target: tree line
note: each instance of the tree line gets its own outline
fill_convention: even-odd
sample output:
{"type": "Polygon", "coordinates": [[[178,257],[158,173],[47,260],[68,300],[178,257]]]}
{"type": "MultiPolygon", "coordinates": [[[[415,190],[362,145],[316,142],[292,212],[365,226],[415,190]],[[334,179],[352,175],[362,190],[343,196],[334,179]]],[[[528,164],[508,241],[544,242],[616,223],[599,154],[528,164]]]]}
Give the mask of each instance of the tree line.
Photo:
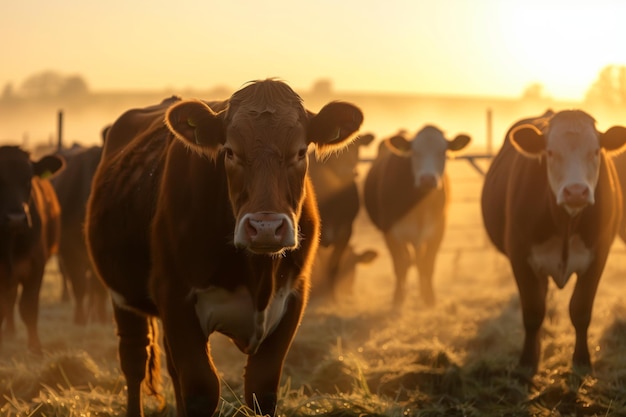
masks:
{"type": "MultiPolygon", "coordinates": [[[[52,70],[46,70],[29,76],[17,87],[11,82],[6,83],[0,96],[0,102],[9,102],[22,99],[58,98],[75,98],[89,95],[90,91],[87,81],[80,75],[64,75],[52,70]]],[[[615,106],[626,106],[626,65],[608,65],[601,70],[596,79],[589,87],[584,99],[585,103],[615,106]]],[[[522,99],[532,99],[545,98],[544,87],[541,83],[533,83],[526,88],[522,95],[522,99]]],[[[314,90],[320,89],[325,90],[329,89],[330,81],[325,79],[314,84],[314,90]]]]}

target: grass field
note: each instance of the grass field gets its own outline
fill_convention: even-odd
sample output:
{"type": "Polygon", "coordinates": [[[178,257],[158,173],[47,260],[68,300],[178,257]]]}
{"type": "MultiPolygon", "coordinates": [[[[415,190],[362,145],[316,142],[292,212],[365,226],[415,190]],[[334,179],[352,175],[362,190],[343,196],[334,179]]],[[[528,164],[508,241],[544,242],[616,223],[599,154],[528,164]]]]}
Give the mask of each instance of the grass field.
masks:
{"type": "MultiPolygon", "coordinates": [[[[279,397],[278,415],[285,416],[616,416],[626,415],[626,307],[625,293],[626,255],[622,241],[616,241],[597,294],[589,338],[595,370],[593,375],[580,375],[571,368],[574,334],[568,314],[568,304],[575,277],[561,292],[551,283],[547,318],[544,324],[541,369],[532,379],[516,369],[523,336],[517,292],[507,261],[490,246],[483,230],[478,201],[482,178],[464,161],[449,162],[453,190],[449,224],[437,265],[435,287],[437,306],[429,310],[420,303],[415,275],[411,276],[406,306],[399,312],[392,309],[393,278],[390,260],[380,236],[362,212],[357,222],[354,244],[357,249],[376,248],[380,254],[374,262],[358,269],[354,294],[335,304],[310,304],[286,362],[279,397]]],[[[124,382],[117,363],[117,343],[113,323],[82,328],[72,325],[72,305],[60,303],[61,286],[56,266],[50,262],[41,297],[40,333],[45,352],[40,358],[25,352],[25,330],[19,319],[16,338],[5,341],[0,356],[0,416],[124,416],[125,399],[124,382]]],[[[223,381],[222,400],[218,415],[253,414],[241,404],[244,356],[221,335],[211,336],[213,353],[223,381]]],[[[153,417],[175,415],[172,387],[166,379],[167,408],[158,411],[156,401],[147,400],[147,414],[153,417]]]]}

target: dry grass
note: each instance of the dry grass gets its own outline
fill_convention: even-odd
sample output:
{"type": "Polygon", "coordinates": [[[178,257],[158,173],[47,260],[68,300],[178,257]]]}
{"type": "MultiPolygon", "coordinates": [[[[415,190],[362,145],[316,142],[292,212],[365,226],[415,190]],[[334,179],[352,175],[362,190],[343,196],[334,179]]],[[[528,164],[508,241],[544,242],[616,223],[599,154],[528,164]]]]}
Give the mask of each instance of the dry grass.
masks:
{"type": "MultiPolygon", "coordinates": [[[[626,272],[624,244],[616,242],[598,291],[589,337],[595,369],[593,376],[577,373],[571,366],[574,336],[567,309],[574,279],[562,292],[551,286],[548,313],[543,332],[543,353],[538,374],[531,378],[516,368],[523,335],[516,289],[507,262],[486,243],[477,202],[481,178],[461,161],[451,162],[454,194],[449,227],[437,268],[435,286],[439,304],[431,310],[420,304],[415,276],[411,277],[407,302],[401,311],[391,309],[393,279],[390,261],[377,233],[362,214],[356,226],[356,249],[377,248],[381,254],[375,262],[359,270],[355,294],[337,304],[311,304],[287,359],[279,397],[279,414],[285,416],[535,416],[626,416],[626,307],[623,277],[626,272]]],[[[20,322],[15,339],[5,341],[0,358],[0,414],[4,416],[116,416],[124,414],[125,392],[117,361],[114,325],[95,325],[82,329],[71,324],[72,306],[60,303],[60,285],[54,264],[50,265],[42,295],[40,327],[45,354],[38,358],[24,352],[25,332],[20,322]]],[[[223,400],[217,414],[227,416],[255,414],[241,403],[243,356],[221,335],[211,337],[214,355],[223,381],[223,400]]],[[[147,401],[148,416],[174,416],[172,386],[166,383],[167,409],[158,411],[156,401],[147,401]]]]}

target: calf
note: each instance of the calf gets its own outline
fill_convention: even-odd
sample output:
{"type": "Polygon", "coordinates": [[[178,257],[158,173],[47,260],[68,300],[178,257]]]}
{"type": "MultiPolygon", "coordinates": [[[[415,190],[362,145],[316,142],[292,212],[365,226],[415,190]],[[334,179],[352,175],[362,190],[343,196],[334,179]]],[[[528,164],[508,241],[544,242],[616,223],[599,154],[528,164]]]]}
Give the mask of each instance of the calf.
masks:
{"type": "MultiPolygon", "coordinates": [[[[89,318],[101,323],[106,321],[107,290],[96,276],[90,261],[85,242],[84,229],[84,221],[86,213],[86,205],[91,189],[92,179],[101,158],[102,146],[83,147],[79,145],[68,149],[64,149],[59,153],[64,157],[66,164],[65,169],[51,180],[62,209],[61,218],[61,239],[59,247],[58,259],[59,265],[64,281],[64,294],[67,287],[65,283],[70,282],[75,303],[74,314],[74,323],[81,325],[86,324],[89,318]],[[87,297],[87,309],[85,309],[85,297],[87,297]]],[[[104,137],[108,129],[103,130],[104,137]]]]}
{"type": "Polygon", "coordinates": [[[62,168],[63,160],[55,156],[46,156],[35,162],[31,160],[29,154],[16,146],[1,146],[0,151],[0,328],[5,317],[7,318],[7,330],[9,334],[14,331],[13,312],[18,290],[21,285],[21,294],[19,302],[20,315],[26,326],[28,347],[31,351],[40,352],[41,346],[37,329],[39,302],[39,295],[46,263],[49,258],[58,248],[60,229],[60,208],[54,191],[49,181],[45,178],[62,168]]]}
{"type": "Polygon", "coordinates": [[[540,342],[539,333],[545,315],[549,276],[559,288],[563,288],[574,273],[577,277],[569,308],[570,315],[576,334],[573,364],[582,368],[592,369],[587,340],[587,333],[596,291],[612,243],[617,233],[621,215],[622,199],[613,163],[606,153],[622,149],[626,143],[626,127],[613,127],[604,133],[597,131],[593,117],[580,110],[568,110],[556,113],[549,111],[542,116],[516,122],[508,132],[486,175],[481,198],[482,214],[486,230],[495,247],[508,258],[518,287],[522,310],[525,336],[519,364],[533,372],[537,372],[540,355],[540,342]]]}
{"type": "Polygon", "coordinates": [[[444,235],[449,195],[449,181],[445,169],[446,155],[450,152],[461,150],[471,141],[467,135],[459,135],[452,140],[446,139],[442,131],[434,126],[425,126],[412,139],[408,139],[403,132],[387,139],[379,148],[379,152],[367,175],[364,186],[364,201],[367,212],[373,223],[383,234],[386,245],[392,258],[396,281],[393,302],[395,307],[399,307],[404,301],[406,293],[406,278],[409,267],[415,265],[418,271],[421,297],[427,306],[433,306],[435,302],[432,280],[437,253],[444,235]]]}
{"type": "Polygon", "coordinates": [[[359,108],[345,102],[330,102],[316,114],[305,109],[299,96],[284,83],[271,79],[250,83],[222,103],[172,98],[156,106],[128,111],[113,123],[104,146],[103,158],[95,175],[87,213],[87,244],[97,272],[111,291],[118,334],[121,367],[127,382],[128,416],[143,415],[140,387],[148,369],[148,386],[158,394],[158,369],[154,317],[162,319],[168,368],[173,382],[179,416],[211,416],[219,403],[220,383],[207,346],[208,336],[216,330],[228,336],[247,357],[244,388],[246,404],[265,414],[273,415],[283,363],[307,302],[310,271],[320,234],[317,206],[308,174],[308,146],[313,144],[321,154],[345,147],[364,119],[359,108]]]}
{"type": "MultiPolygon", "coordinates": [[[[333,298],[337,295],[338,286],[343,286],[340,280],[349,276],[340,272],[342,259],[347,250],[353,231],[353,225],[360,208],[360,198],[356,181],[360,147],[369,145],[374,139],[373,135],[368,134],[360,136],[351,144],[341,151],[319,159],[314,157],[310,159],[309,175],[312,182],[319,208],[322,228],[320,244],[331,252],[323,259],[316,259],[315,266],[317,279],[314,283],[312,294],[322,297],[329,296],[333,298]]],[[[353,267],[347,269],[354,271],[354,262],[356,258],[352,257],[353,267]]]]}

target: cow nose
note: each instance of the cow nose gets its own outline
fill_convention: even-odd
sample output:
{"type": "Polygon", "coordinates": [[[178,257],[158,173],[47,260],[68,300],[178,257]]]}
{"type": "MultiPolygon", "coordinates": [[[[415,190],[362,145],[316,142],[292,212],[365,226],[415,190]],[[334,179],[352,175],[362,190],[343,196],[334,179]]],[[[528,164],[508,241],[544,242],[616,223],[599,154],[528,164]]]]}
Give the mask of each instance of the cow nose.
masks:
{"type": "Polygon", "coordinates": [[[293,228],[289,219],[285,214],[261,212],[246,215],[242,220],[244,234],[235,233],[236,244],[246,247],[252,251],[257,252],[264,252],[271,253],[295,246],[295,238],[293,228]]]}
{"type": "Polygon", "coordinates": [[[421,187],[432,188],[436,188],[438,184],[436,176],[432,174],[424,174],[420,176],[419,181],[419,186],[421,187]]]}
{"type": "Polygon", "coordinates": [[[16,228],[26,226],[28,225],[28,215],[24,212],[10,212],[5,214],[5,221],[9,228],[16,228]]]}
{"type": "Polygon", "coordinates": [[[590,192],[589,188],[585,184],[578,183],[565,186],[563,190],[563,203],[568,206],[576,208],[583,207],[590,203],[590,192]]]}

